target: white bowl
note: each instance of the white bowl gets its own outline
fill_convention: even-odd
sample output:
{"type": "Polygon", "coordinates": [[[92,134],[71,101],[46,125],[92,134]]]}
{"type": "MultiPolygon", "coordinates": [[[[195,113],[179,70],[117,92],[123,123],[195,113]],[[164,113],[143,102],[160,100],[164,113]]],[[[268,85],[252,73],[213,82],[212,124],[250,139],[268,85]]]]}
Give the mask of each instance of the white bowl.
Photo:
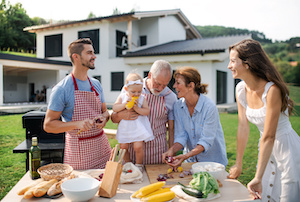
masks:
{"type": "Polygon", "coordinates": [[[219,180],[219,181],[223,179],[225,168],[226,167],[222,164],[214,162],[197,162],[199,163],[195,163],[192,165],[192,169],[193,173],[201,172],[205,171],[209,173],[215,178],[219,180]]]}
{"type": "Polygon", "coordinates": [[[61,185],[62,192],[64,196],[72,201],[87,201],[95,196],[95,195],[99,189],[100,183],[101,182],[96,179],[92,178],[76,178],[65,181],[61,185]]]}

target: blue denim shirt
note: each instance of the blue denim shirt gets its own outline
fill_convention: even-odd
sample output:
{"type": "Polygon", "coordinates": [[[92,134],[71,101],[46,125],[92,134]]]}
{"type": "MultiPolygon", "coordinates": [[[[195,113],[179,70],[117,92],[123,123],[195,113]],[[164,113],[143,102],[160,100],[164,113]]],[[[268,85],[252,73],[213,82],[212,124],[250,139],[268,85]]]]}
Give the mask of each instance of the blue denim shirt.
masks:
{"type": "Polygon", "coordinates": [[[198,101],[194,109],[192,118],[190,115],[184,98],[179,99],[174,105],[175,127],[175,138],[174,143],[177,142],[184,146],[186,151],[188,152],[193,149],[198,145],[202,145],[204,147],[204,151],[201,153],[188,159],[187,158],[187,162],[200,162],[208,161],[217,162],[222,164],[226,167],[228,163],[225,141],[223,132],[219,117],[219,114],[216,105],[208,98],[202,94],[200,94],[198,101]]]}

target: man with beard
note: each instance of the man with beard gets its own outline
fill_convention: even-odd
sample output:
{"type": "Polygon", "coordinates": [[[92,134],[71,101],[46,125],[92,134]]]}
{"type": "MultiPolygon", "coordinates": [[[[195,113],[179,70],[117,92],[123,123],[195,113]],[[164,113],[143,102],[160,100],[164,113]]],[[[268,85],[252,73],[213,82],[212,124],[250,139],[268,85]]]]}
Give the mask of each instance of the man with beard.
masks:
{"type": "Polygon", "coordinates": [[[52,89],[50,100],[46,114],[44,124],[44,131],[51,133],[59,133],[66,132],[65,137],[64,163],[71,165],[74,169],[78,170],[100,168],[105,168],[106,163],[109,159],[111,151],[111,147],[107,138],[103,131],[103,128],[109,119],[109,114],[106,106],[102,87],[99,81],[93,78],[89,78],[87,74],[89,69],[95,69],[94,62],[96,58],[92,44],[90,39],[79,39],[71,43],[68,48],[68,54],[73,65],[73,70],[71,74],[67,76],[52,89]],[[60,120],[61,115],[63,120],[60,120]]]}
{"type": "MultiPolygon", "coordinates": [[[[143,92],[142,92],[145,96],[149,105],[150,110],[150,114],[148,116],[155,139],[151,141],[145,143],[144,148],[144,164],[158,164],[163,163],[162,154],[167,151],[168,147],[167,142],[167,129],[169,135],[168,139],[169,147],[173,146],[174,136],[174,124],[173,105],[177,98],[174,92],[171,91],[167,86],[172,76],[172,71],[171,66],[168,61],[161,60],[157,60],[152,65],[149,73],[147,78],[144,78],[143,83],[143,92]]],[[[126,109],[122,111],[117,113],[113,113],[111,118],[114,123],[119,123],[121,119],[128,120],[132,120],[137,119],[138,115],[135,111],[126,109]]],[[[130,156],[131,161],[135,162],[135,157],[133,149],[129,147],[129,152],[125,154],[130,156]]],[[[126,157],[123,159],[129,159],[129,156],[126,157]]]]}

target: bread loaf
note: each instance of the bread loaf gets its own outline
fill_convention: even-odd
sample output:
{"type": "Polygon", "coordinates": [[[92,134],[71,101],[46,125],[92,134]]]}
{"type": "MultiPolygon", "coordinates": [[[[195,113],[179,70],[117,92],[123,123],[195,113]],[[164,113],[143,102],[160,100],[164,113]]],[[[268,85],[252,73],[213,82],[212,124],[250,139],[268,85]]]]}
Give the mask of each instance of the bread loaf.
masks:
{"type": "Polygon", "coordinates": [[[58,180],[56,179],[52,179],[49,181],[44,181],[38,184],[35,188],[33,192],[33,195],[36,197],[40,197],[46,194],[48,190],[54,183],[58,182],[58,180]]]}
{"type": "MultiPolygon", "coordinates": [[[[35,191],[35,186],[30,188],[24,193],[24,197],[25,199],[29,199],[33,197],[34,196],[33,193],[34,189],[35,191]]],[[[42,183],[41,181],[40,183],[42,183]]]]}
{"type": "Polygon", "coordinates": [[[69,177],[65,178],[60,181],[55,183],[48,189],[47,194],[47,195],[52,196],[53,196],[62,192],[61,187],[61,185],[63,182],[76,177],[75,176],[74,174],[71,174],[69,177]]]}
{"type": "Polygon", "coordinates": [[[40,179],[35,180],[34,182],[20,190],[19,191],[17,194],[20,195],[26,194],[24,193],[29,190],[31,188],[35,186],[44,180],[40,178],[40,179]]]}

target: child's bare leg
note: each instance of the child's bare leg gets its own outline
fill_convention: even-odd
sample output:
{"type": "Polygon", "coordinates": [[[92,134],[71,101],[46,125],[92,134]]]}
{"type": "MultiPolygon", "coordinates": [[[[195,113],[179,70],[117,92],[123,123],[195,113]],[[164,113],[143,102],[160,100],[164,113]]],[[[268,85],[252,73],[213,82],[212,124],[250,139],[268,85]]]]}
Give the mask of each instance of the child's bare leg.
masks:
{"type": "Polygon", "coordinates": [[[136,164],[143,164],[143,157],[144,153],[143,146],[143,141],[138,141],[133,143],[133,147],[135,152],[136,158],[136,164]]]}
{"type": "Polygon", "coordinates": [[[126,152],[123,159],[124,159],[125,163],[130,162],[131,162],[130,157],[128,150],[129,146],[129,143],[120,143],[120,149],[126,149],[126,152]]]}

